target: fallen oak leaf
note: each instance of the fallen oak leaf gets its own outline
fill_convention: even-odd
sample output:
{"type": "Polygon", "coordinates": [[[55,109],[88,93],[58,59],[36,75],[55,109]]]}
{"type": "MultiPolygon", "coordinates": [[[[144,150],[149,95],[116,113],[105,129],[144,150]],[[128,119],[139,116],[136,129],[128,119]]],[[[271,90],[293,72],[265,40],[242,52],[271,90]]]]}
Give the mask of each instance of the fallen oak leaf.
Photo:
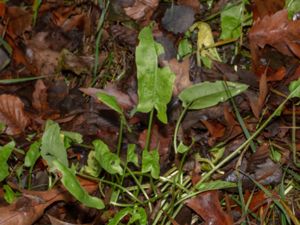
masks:
{"type": "Polygon", "coordinates": [[[252,27],[249,32],[249,38],[251,54],[254,66],[257,67],[259,63],[259,58],[260,48],[264,48],[267,44],[273,47],[283,54],[291,56],[296,56],[300,59],[300,46],[297,41],[300,37],[300,32],[299,28],[300,24],[300,20],[292,21],[288,20],[288,10],[284,9],[270,16],[266,16],[261,19],[257,19],[252,27]]]}
{"type": "Polygon", "coordinates": [[[7,94],[3,94],[1,95],[0,96],[0,121],[6,125],[5,133],[9,135],[15,135],[19,134],[24,131],[27,126],[29,125],[30,121],[29,117],[26,114],[24,110],[24,105],[20,98],[16,96],[7,94]]]}
{"type": "Polygon", "coordinates": [[[233,225],[233,221],[231,217],[223,211],[223,210],[220,204],[218,196],[218,191],[207,191],[197,195],[197,197],[192,198],[186,201],[186,205],[193,210],[205,221],[204,225],[233,225]]]}

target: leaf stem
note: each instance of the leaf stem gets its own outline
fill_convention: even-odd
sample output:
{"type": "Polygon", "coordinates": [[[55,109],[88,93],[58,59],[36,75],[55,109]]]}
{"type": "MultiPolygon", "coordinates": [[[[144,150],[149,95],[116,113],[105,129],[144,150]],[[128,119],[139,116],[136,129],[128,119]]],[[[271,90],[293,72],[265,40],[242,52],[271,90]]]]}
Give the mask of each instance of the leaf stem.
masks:
{"type": "Polygon", "coordinates": [[[119,134],[118,138],[117,151],[117,155],[120,156],[120,153],[122,145],[123,134],[124,124],[124,120],[121,115],[120,121],[119,134]]]}
{"type": "Polygon", "coordinates": [[[148,150],[149,150],[150,144],[152,124],[153,122],[154,109],[152,109],[150,113],[148,125],[147,135],[146,140],[145,149],[148,150]]]}
{"type": "Polygon", "coordinates": [[[177,147],[178,149],[177,142],[177,137],[180,125],[189,107],[189,104],[188,107],[187,105],[181,113],[180,116],[177,121],[174,133],[173,141],[173,145],[175,153],[176,155],[177,153],[177,147]]]}

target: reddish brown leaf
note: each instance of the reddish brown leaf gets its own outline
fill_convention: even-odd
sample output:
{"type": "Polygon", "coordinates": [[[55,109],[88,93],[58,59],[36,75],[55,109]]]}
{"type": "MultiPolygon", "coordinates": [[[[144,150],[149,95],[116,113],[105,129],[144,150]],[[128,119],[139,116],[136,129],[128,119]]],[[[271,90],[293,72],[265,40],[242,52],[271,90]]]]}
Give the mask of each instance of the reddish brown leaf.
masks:
{"type": "Polygon", "coordinates": [[[8,7],[6,11],[6,15],[8,19],[9,23],[8,26],[7,31],[10,37],[11,37],[14,39],[19,36],[21,36],[24,32],[29,30],[31,29],[32,19],[32,15],[28,12],[24,10],[20,7],[8,7]]]}
{"type": "Polygon", "coordinates": [[[169,64],[171,70],[176,74],[176,77],[174,86],[173,91],[173,95],[177,96],[181,91],[191,85],[192,85],[192,82],[190,81],[189,74],[190,64],[189,59],[187,56],[182,62],[178,62],[176,59],[172,59],[168,62],[168,66],[169,64]]]}
{"type": "Polygon", "coordinates": [[[43,82],[42,80],[38,80],[35,85],[35,89],[32,96],[32,104],[34,108],[40,112],[44,112],[48,109],[47,94],[47,88],[43,82]]]}
{"type": "MultiPolygon", "coordinates": [[[[74,199],[70,195],[63,187],[58,186],[48,191],[39,191],[19,190],[23,194],[14,203],[10,205],[0,206],[0,225],[31,225],[39,218],[43,215],[45,209],[53,203],[59,201],[70,201],[74,199]]],[[[78,178],[81,185],[83,187],[87,190],[87,192],[91,193],[98,189],[98,185],[97,183],[80,178],[78,178]]],[[[18,189],[15,184],[10,184],[14,189],[18,189]]]]}
{"type": "Polygon", "coordinates": [[[4,3],[0,3],[0,17],[4,17],[5,13],[5,4],[4,3]]]}
{"type": "Polygon", "coordinates": [[[259,48],[264,48],[267,44],[273,47],[283,54],[291,56],[295,55],[300,59],[300,45],[295,40],[300,39],[300,32],[299,28],[300,24],[300,20],[292,21],[288,19],[288,13],[286,9],[284,9],[270,16],[266,16],[261,19],[256,20],[249,33],[249,39],[252,58],[254,66],[257,67],[259,63],[259,55],[260,51],[259,48]]]}
{"type": "Polygon", "coordinates": [[[260,79],[259,88],[259,96],[257,97],[255,93],[250,91],[245,92],[245,93],[249,100],[250,106],[255,117],[259,119],[260,115],[262,109],[264,105],[265,100],[268,93],[268,89],[267,82],[266,73],[263,73],[263,74],[260,79]]]}
{"type": "Polygon", "coordinates": [[[254,0],[255,9],[253,11],[257,13],[254,13],[254,19],[258,18],[258,17],[262,18],[267,15],[271,15],[284,8],[285,2],[284,0],[263,0],[265,1],[258,0],[254,0]]]}
{"type": "Polygon", "coordinates": [[[24,105],[22,101],[17,97],[12,95],[2,94],[4,95],[0,95],[0,121],[8,126],[7,127],[5,131],[5,132],[10,135],[16,135],[21,133],[26,128],[30,121],[24,110],[24,105]]]}
{"type": "Polygon", "coordinates": [[[198,194],[196,197],[189,199],[186,203],[186,205],[192,209],[205,221],[204,225],[233,225],[233,221],[231,217],[226,213],[223,210],[220,204],[218,196],[218,191],[209,191],[198,194]]]}
{"type": "Polygon", "coordinates": [[[271,74],[268,74],[267,79],[267,81],[278,81],[282,80],[285,76],[286,75],[286,71],[285,67],[280,67],[280,68],[271,74]]]}
{"type": "Polygon", "coordinates": [[[217,138],[223,137],[224,136],[225,128],[223,125],[217,122],[205,120],[201,120],[201,122],[205,125],[209,132],[212,136],[212,137],[217,138]]]}

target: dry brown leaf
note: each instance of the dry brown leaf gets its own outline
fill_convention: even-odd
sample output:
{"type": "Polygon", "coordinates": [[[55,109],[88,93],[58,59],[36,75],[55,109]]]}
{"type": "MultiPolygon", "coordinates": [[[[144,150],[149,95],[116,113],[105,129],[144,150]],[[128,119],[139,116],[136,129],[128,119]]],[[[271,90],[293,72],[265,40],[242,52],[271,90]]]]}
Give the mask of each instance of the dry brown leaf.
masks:
{"type": "Polygon", "coordinates": [[[32,96],[32,104],[34,108],[40,112],[44,112],[48,109],[47,94],[47,88],[42,80],[38,80],[35,84],[35,89],[32,96]]]}
{"type": "Polygon", "coordinates": [[[267,81],[278,81],[282,80],[285,76],[287,72],[285,67],[281,66],[283,67],[281,67],[272,73],[270,74],[268,74],[267,79],[267,81]]]}
{"type": "MultiPolygon", "coordinates": [[[[39,191],[19,190],[15,184],[10,184],[13,189],[17,189],[22,192],[22,196],[18,198],[15,202],[9,205],[0,206],[0,225],[31,225],[39,218],[43,215],[45,209],[53,203],[59,201],[69,201],[73,200],[70,194],[62,187],[58,186],[48,191],[39,191]]],[[[79,181],[82,187],[86,189],[88,193],[92,193],[98,189],[98,184],[92,181],[87,180],[82,178],[78,178],[79,181]]],[[[2,194],[0,197],[4,197],[2,194]]]]}
{"type": "Polygon", "coordinates": [[[245,93],[249,100],[250,106],[254,115],[257,119],[259,118],[262,110],[263,109],[265,100],[267,96],[268,92],[267,80],[266,73],[263,73],[260,79],[259,88],[259,94],[257,98],[256,94],[250,91],[246,91],[245,93]]]}
{"type": "Polygon", "coordinates": [[[137,96],[132,96],[133,98],[127,94],[119,90],[118,90],[116,86],[112,84],[108,84],[104,89],[90,88],[80,88],[80,92],[81,91],[85,94],[94,98],[98,101],[98,99],[96,96],[96,94],[100,92],[108,94],[114,96],[117,100],[117,101],[124,110],[132,109],[135,104],[136,104],[137,100],[137,96]]]}
{"type": "Polygon", "coordinates": [[[284,0],[263,0],[265,1],[258,0],[254,0],[254,18],[258,18],[258,17],[262,18],[267,15],[271,15],[284,8],[285,2],[284,0]]]}
{"type": "Polygon", "coordinates": [[[296,40],[300,40],[300,20],[292,21],[288,19],[288,13],[286,9],[284,9],[270,16],[266,16],[261,19],[256,20],[249,33],[249,39],[252,58],[255,69],[259,64],[259,58],[260,48],[264,48],[267,44],[273,47],[283,54],[291,56],[295,55],[300,59],[300,44],[296,40]]]}
{"type": "Polygon", "coordinates": [[[32,20],[32,16],[31,14],[20,7],[8,7],[6,11],[6,16],[9,22],[8,24],[7,31],[8,35],[14,39],[21,35],[26,31],[30,30],[31,28],[32,20]]]}
{"type": "Polygon", "coordinates": [[[171,70],[176,74],[176,77],[174,86],[173,91],[173,95],[177,96],[181,91],[191,85],[192,85],[192,81],[191,83],[189,76],[190,65],[189,58],[187,57],[181,62],[179,62],[175,59],[170,59],[172,60],[168,61],[168,65],[169,65],[171,70]]]}
{"type": "Polygon", "coordinates": [[[219,138],[224,136],[225,128],[222,124],[215,121],[203,120],[200,121],[205,125],[205,126],[208,130],[211,136],[215,138],[219,138]]]}
{"type": "Polygon", "coordinates": [[[135,20],[149,20],[154,11],[157,7],[159,2],[158,0],[136,0],[133,6],[125,8],[124,9],[126,15],[135,20]]]}
{"type": "Polygon", "coordinates": [[[24,105],[22,101],[17,96],[5,94],[1,94],[3,95],[0,95],[0,121],[5,124],[6,124],[7,127],[5,131],[8,135],[15,135],[19,134],[24,131],[24,130],[28,125],[30,121],[24,110],[24,105]]]}
{"type": "Polygon", "coordinates": [[[220,204],[218,196],[218,191],[209,191],[198,194],[196,197],[187,200],[186,205],[192,209],[205,221],[204,225],[233,225],[233,221],[231,217],[223,211],[223,210],[220,204]]]}
{"type": "Polygon", "coordinates": [[[24,194],[20,197],[11,205],[7,206],[0,207],[0,225],[30,225],[34,223],[37,219],[43,215],[45,209],[54,202],[63,200],[67,197],[66,193],[61,194],[61,190],[53,189],[44,193],[40,192],[33,192],[30,194],[24,194]]]}

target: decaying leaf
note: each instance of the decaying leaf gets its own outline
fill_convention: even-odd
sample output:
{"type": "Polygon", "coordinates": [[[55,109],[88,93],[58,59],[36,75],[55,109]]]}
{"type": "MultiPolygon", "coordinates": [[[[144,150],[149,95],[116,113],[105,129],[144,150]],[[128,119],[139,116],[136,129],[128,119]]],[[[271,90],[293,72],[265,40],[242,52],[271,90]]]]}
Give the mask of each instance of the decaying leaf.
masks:
{"type": "Polygon", "coordinates": [[[254,11],[254,18],[260,17],[261,18],[265,17],[263,16],[271,15],[282,9],[283,9],[285,2],[284,0],[267,0],[263,1],[259,0],[254,0],[255,8],[253,11],[254,11]]]}
{"type": "Polygon", "coordinates": [[[158,5],[159,1],[157,0],[136,0],[133,6],[125,8],[124,9],[126,15],[135,20],[145,20],[149,19],[154,11],[158,5]]]}
{"type": "Polygon", "coordinates": [[[100,93],[105,93],[109,95],[111,95],[115,97],[122,108],[122,109],[126,110],[130,109],[136,104],[137,100],[137,96],[132,96],[132,97],[119,90],[118,90],[116,86],[111,84],[108,84],[104,89],[90,88],[80,88],[80,92],[81,91],[85,94],[92,97],[98,101],[96,94],[102,92],[100,93]]]}
{"type": "Polygon", "coordinates": [[[13,95],[3,94],[4,95],[0,95],[0,121],[5,124],[6,124],[7,128],[6,128],[5,132],[10,135],[15,135],[19,134],[24,131],[24,129],[28,126],[30,121],[24,110],[24,105],[22,101],[21,101],[19,97],[13,95]]]}
{"type": "Polygon", "coordinates": [[[260,114],[264,106],[265,100],[267,96],[268,92],[267,80],[266,73],[262,73],[264,74],[260,77],[259,90],[259,94],[257,98],[254,93],[250,91],[246,92],[246,96],[248,97],[250,104],[252,110],[255,117],[258,118],[260,117],[260,114]]]}
{"type": "MultiPolygon", "coordinates": [[[[43,215],[45,209],[53,203],[59,201],[68,201],[72,200],[71,195],[63,188],[58,186],[48,191],[40,191],[18,190],[22,192],[22,196],[17,199],[14,203],[10,205],[0,206],[0,225],[31,225],[39,218],[43,215]]],[[[94,192],[98,188],[98,184],[84,179],[79,179],[80,183],[89,193],[94,192]]],[[[16,185],[12,184],[13,188],[17,189],[16,185]]]]}
{"type": "Polygon", "coordinates": [[[205,221],[204,225],[233,225],[233,221],[231,217],[226,213],[223,210],[220,204],[218,196],[218,191],[208,191],[197,195],[198,196],[191,199],[189,199],[186,203],[186,205],[192,209],[205,221]]]}
{"type": "Polygon", "coordinates": [[[48,109],[47,94],[47,88],[42,80],[38,80],[35,85],[35,89],[32,95],[32,104],[34,108],[40,112],[44,112],[48,109]]]}
{"type": "Polygon", "coordinates": [[[190,65],[189,58],[187,57],[181,62],[179,62],[175,59],[171,59],[168,63],[170,67],[170,68],[176,75],[173,91],[173,95],[177,96],[182,90],[192,85],[192,83],[190,80],[189,75],[190,65]]]}
{"type": "Polygon", "coordinates": [[[288,13],[286,9],[283,9],[274,14],[270,16],[266,16],[256,21],[250,30],[249,35],[250,46],[252,58],[254,66],[257,66],[259,62],[259,58],[260,48],[264,48],[267,44],[273,47],[283,54],[291,56],[295,55],[300,59],[300,46],[297,41],[300,37],[300,32],[299,28],[300,24],[300,20],[292,21],[288,19],[288,13]]]}

